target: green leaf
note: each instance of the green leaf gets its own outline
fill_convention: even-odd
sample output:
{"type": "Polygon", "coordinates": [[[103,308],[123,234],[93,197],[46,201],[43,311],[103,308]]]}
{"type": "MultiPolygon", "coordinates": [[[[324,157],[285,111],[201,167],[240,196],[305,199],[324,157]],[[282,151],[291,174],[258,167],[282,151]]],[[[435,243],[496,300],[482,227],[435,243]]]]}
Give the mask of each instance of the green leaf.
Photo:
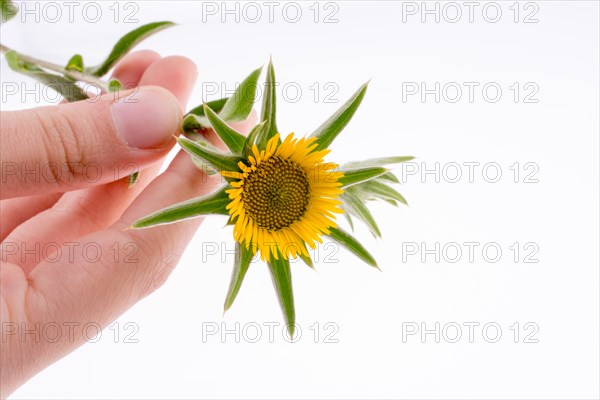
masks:
{"type": "Polygon", "coordinates": [[[328,148],[329,146],[349,122],[358,108],[363,99],[367,89],[368,83],[365,83],[357,90],[347,102],[343,105],[310,136],[317,137],[317,146],[314,151],[322,150],[328,148]]]}
{"type": "Polygon", "coordinates": [[[182,128],[187,137],[191,137],[188,134],[212,127],[212,123],[206,114],[204,107],[207,106],[218,115],[223,122],[245,120],[252,110],[255,100],[256,95],[257,81],[262,68],[259,68],[251,73],[241,84],[230,98],[225,98],[209,102],[194,108],[185,115],[183,121],[182,128]]]}
{"type": "Polygon", "coordinates": [[[261,115],[261,121],[268,121],[267,129],[262,132],[257,139],[257,146],[262,149],[266,148],[268,141],[277,134],[276,117],[276,80],[272,60],[270,60],[267,70],[265,82],[265,87],[261,115]]]}
{"type": "Polygon", "coordinates": [[[396,175],[391,172],[386,172],[388,173],[384,174],[377,178],[378,180],[383,181],[388,181],[393,183],[397,183],[399,184],[400,182],[396,175]]]}
{"type": "Polygon", "coordinates": [[[219,114],[220,118],[225,121],[242,121],[246,119],[252,110],[255,102],[257,87],[257,82],[262,70],[262,67],[253,71],[239,86],[231,97],[227,100],[219,114]]]}
{"type": "Polygon", "coordinates": [[[415,158],[412,156],[393,156],[391,157],[375,158],[362,161],[357,161],[346,163],[341,167],[351,169],[356,168],[379,167],[392,164],[396,164],[410,161],[415,158]]]}
{"type": "Polygon", "coordinates": [[[372,167],[370,168],[366,168],[347,170],[340,170],[345,174],[339,180],[342,184],[342,189],[356,184],[374,179],[388,172],[388,170],[384,168],[380,167],[372,167]]]}
{"type": "Polygon", "coordinates": [[[206,105],[213,111],[218,114],[221,120],[226,121],[238,121],[245,120],[252,110],[255,100],[257,85],[257,81],[262,69],[261,67],[251,73],[241,84],[235,91],[233,96],[228,98],[224,98],[208,102],[192,109],[184,116],[183,127],[183,131],[187,133],[212,127],[212,125],[206,114],[204,107],[206,105]]]}
{"type": "Polygon", "coordinates": [[[61,76],[52,74],[45,71],[36,65],[25,61],[20,58],[17,52],[13,51],[9,51],[4,55],[10,68],[16,72],[29,76],[34,79],[55,90],[70,102],[83,100],[88,98],[83,90],[75,84],[75,82],[61,76]]]}
{"type": "Polygon", "coordinates": [[[8,21],[14,17],[18,12],[18,8],[14,2],[10,0],[0,0],[0,16],[1,18],[0,23],[4,23],[8,21]]]}
{"type": "Polygon", "coordinates": [[[134,186],[138,181],[140,172],[138,171],[137,171],[128,176],[128,187],[130,188],[134,186]]]}
{"type": "Polygon", "coordinates": [[[214,130],[228,148],[234,154],[242,154],[244,147],[246,137],[231,127],[207,105],[205,105],[205,113],[214,130]]]}
{"type": "Polygon", "coordinates": [[[384,201],[393,206],[398,207],[398,203],[396,201],[388,199],[383,199],[384,201]]]}
{"type": "Polygon", "coordinates": [[[205,129],[209,127],[208,119],[205,117],[201,117],[191,114],[187,114],[189,115],[184,116],[182,123],[182,130],[185,134],[190,133],[195,133],[195,131],[201,130],[205,129]]]}
{"type": "MultiPolygon", "coordinates": [[[[310,256],[311,255],[305,255],[302,253],[300,253],[299,256],[302,261],[309,267],[312,269],[314,269],[314,264],[310,256]]],[[[307,252],[308,254],[308,250],[305,242],[302,242],[302,244],[307,252]]]]}
{"type": "Polygon", "coordinates": [[[241,287],[244,278],[252,260],[253,254],[252,250],[248,249],[244,246],[240,245],[236,240],[235,247],[235,260],[228,291],[224,304],[224,312],[226,312],[232,305],[241,287]]]}
{"type": "Polygon", "coordinates": [[[354,187],[367,193],[375,196],[384,200],[393,200],[398,201],[406,205],[408,205],[407,201],[401,194],[391,187],[383,183],[373,180],[359,185],[354,187]]]}
{"type": "Polygon", "coordinates": [[[301,259],[309,268],[314,269],[315,269],[314,264],[310,256],[305,256],[307,255],[300,254],[299,256],[301,259]]]}
{"type": "Polygon", "coordinates": [[[65,69],[67,70],[71,70],[81,72],[85,71],[84,70],[83,57],[79,54],[75,54],[68,62],[65,69]]]}
{"type": "Polygon", "coordinates": [[[179,137],[177,140],[178,144],[187,152],[191,155],[196,157],[213,167],[218,171],[235,171],[239,170],[238,164],[242,159],[236,156],[224,154],[219,150],[206,141],[193,141],[184,137],[179,137]]]}
{"type": "Polygon", "coordinates": [[[193,155],[190,155],[192,161],[196,166],[199,170],[207,174],[208,175],[214,175],[218,173],[220,171],[215,168],[215,167],[201,159],[193,155]]]}
{"type": "Polygon", "coordinates": [[[352,218],[350,214],[346,209],[343,213],[343,214],[347,221],[352,231],[354,232],[354,224],[352,218]]]}
{"type": "Polygon", "coordinates": [[[97,66],[86,69],[87,72],[95,76],[100,77],[108,73],[113,66],[134,47],[143,40],[152,35],[162,30],[175,25],[173,22],[165,21],[160,22],[155,22],[144,25],[124,35],[115,45],[109,55],[103,63],[97,66]]]}
{"type": "Polygon", "coordinates": [[[338,227],[339,228],[329,228],[330,232],[331,232],[328,236],[337,243],[349,250],[369,265],[375,268],[379,269],[376,262],[374,258],[364,247],[358,240],[348,233],[338,227]]]}
{"type": "Polygon", "coordinates": [[[134,222],[130,228],[137,229],[175,222],[204,215],[214,214],[223,215],[229,215],[228,211],[226,207],[230,200],[228,195],[225,191],[230,188],[229,185],[225,185],[224,187],[209,195],[179,203],[163,209],[140,219],[134,222]]]}
{"type": "Polygon", "coordinates": [[[295,313],[293,293],[290,267],[289,260],[285,259],[279,254],[279,259],[269,261],[268,264],[273,284],[276,291],[278,300],[286,323],[289,334],[293,338],[295,330],[295,313]]]}
{"type": "Polygon", "coordinates": [[[199,116],[205,117],[204,106],[207,105],[214,111],[217,113],[219,113],[230,98],[228,97],[206,102],[196,107],[189,111],[186,115],[190,115],[191,114],[199,116]]]}
{"type": "Polygon", "coordinates": [[[267,121],[263,121],[252,129],[246,138],[244,146],[243,154],[247,156],[252,155],[252,148],[256,141],[257,137],[263,134],[264,130],[268,129],[269,124],[268,119],[267,121]]]}
{"type": "Polygon", "coordinates": [[[183,122],[183,133],[189,133],[205,129],[212,127],[211,126],[210,122],[206,116],[204,109],[204,104],[208,105],[214,112],[219,113],[222,109],[229,98],[224,98],[212,101],[211,101],[194,108],[187,113],[184,117],[183,122]]]}
{"type": "Polygon", "coordinates": [[[381,237],[381,233],[377,224],[374,218],[362,200],[348,191],[345,191],[341,197],[348,212],[355,216],[364,222],[367,226],[373,235],[377,237],[381,237]]]}
{"type": "Polygon", "coordinates": [[[123,85],[121,83],[118,79],[111,79],[108,83],[109,92],[112,93],[117,92],[123,89],[123,85]]]}

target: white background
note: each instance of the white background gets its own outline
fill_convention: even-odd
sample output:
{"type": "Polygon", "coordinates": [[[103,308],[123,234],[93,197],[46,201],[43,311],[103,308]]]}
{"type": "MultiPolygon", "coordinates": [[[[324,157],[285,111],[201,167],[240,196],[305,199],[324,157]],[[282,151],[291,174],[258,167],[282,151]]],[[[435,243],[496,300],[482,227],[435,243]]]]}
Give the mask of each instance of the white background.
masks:
{"type": "MultiPolygon", "coordinates": [[[[44,22],[43,3],[39,4],[40,23],[35,24],[35,14],[2,27],[2,42],[26,53],[63,64],[75,51],[83,54],[88,66],[102,60],[118,37],[137,26],[123,20],[132,11],[139,24],[157,20],[173,20],[180,24],[142,44],[163,54],[185,54],[197,63],[201,77],[189,106],[200,104],[208,81],[232,87],[272,54],[279,82],[301,88],[303,94],[295,103],[293,90],[279,96],[279,126],[282,132],[310,133],[365,81],[372,79],[364,104],[334,146],[331,159],[339,162],[389,155],[414,155],[419,173],[409,176],[406,167],[396,171],[406,179],[400,189],[411,205],[397,209],[381,203],[372,206],[384,237],[375,241],[361,225],[356,231],[379,261],[383,274],[370,268],[343,251],[322,248],[316,274],[299,262],[293,265],[297,320],[302,332],[297,344],[286,343],[279,324],[271,344],[266,324],[283,322],[265,265],[254,263],[231,311],[221,316],[233,259],[231,254],[206,255],[206,242],[232,249],[231,231],[221,229],[224,220],[216,218],[204,224],[167,283],[120,318],[117,326],[36,376],[12,396],[16,399],[47,398],[428,398],[599,398],[599,261],[598,257],[599,131],[599,5],[593,1],[518,3],[519,17],[516,23],[513,2],[497,2],[503,14],[495,24],[485,20],[495,18],[493,7],[483,16],[484,1],[475,8],[471,24],[464,2],[457,2],[463,14],[459,22],[451,23],[455,10],[439,2],[440,22],[434,22],[435,15],[403,15],[407,2],[336,2],[333,6],[317,5],[321,12],[316,24],[313,2],[299,3],[303,16],[293,24],[294,9],[277,6],[270,24],[267,5],[259,2],[263,19],[253,24],[254,11],[239,3],[240,21],[226,14],[206,15],[201,2],[154,2],[121,3],[117,24],[111,2],[101,2],[102,18],[96,23],[87,23],[79,7],[71,24],[65,7],[58,23],[44,22]],[[402,97],[407,82],[426,83],[428,88],[456,81],[463,89],[463,97],[454,104],[452,91],[435,103],[434,95],[402,97]],[[236,322],[252,339],[256,323],[263,329],[257,344],[231,334],[202,337],[208,325],[235,330],[236,322]],[[449,251],[436,262],[435,255],[409,254],[407,246],[434,248],[437,243],[449,251]],[[411,323],[431,329],[440,324],[439,344],[434,334],[405,336],[411,323]],[[483,98],[481,87],[491,82],[500,86],[503,93],[496,103],[483,98]],[[487,242],[503,250],[496,263],[485,260],[482,248],[487,242]],[[339,104],[323,102],[328,81],[340,90],[331,98],[339,104]],[[439,163],[441,179],[420,172],[439,163]],[[471,103],[464,82],[479,82],[471,103]],[[464,251],[459,262],[452,262],[454,242],[464,251]],[[492,184],[496,169],[481,170],[488,163],[501,169],[502,177],[492,184]],[[465,242],[479,243],[471,263],[465,242]],[[481,327],[489,323],[502,329],[498,342],[493,327],[484,334],[481,327]],[[135,343],[126,343],[124,336],[136,325],[135,343]],[[470,183],[466,163],[479,163],[470,183]],[[523,102],[533,86],[539,89],[532,99],[538,103],[523,102]],[[333,10],[338,23],[323,23],[323,18],[333,10]],[[465,323],[477,323],[471,343],[465,323]],[[452,344],[456,323],[462,328],[462,337],[452,344]],[[535,263],[525,263],[525,256],[536,248],[535,263]],[[340,329],[331,337],[338,343],[325,343],[334,325],[340,329]],[[520,85],[520,96],[515,103],[512,84],[520,85]],[[310,88],[316,81],[321,90],[319,100],[310,88]],[[457,165],[461,166],[462,178],[453,184],[457,165]],[[516,242],[521,246],[517,261],[511,247],[516,242]],[[514,164],[519,162],[520,174],[515,184],[514,164]],[[315,341],[315,323],[319,323],[320,337],[315,341]],[[537,23],[523,23],[530,13],[537,23]],[[515,323],[519,323],[519,336],[515,344],[515,323]]],[[[3,110],[36,106],[37,99],[3,95],[3,110]]],[[[8,71],[3,60],[1,81],[34,83],[8,71]]],[[[216,99],[223,92],[203,98],[216,99]]]]}

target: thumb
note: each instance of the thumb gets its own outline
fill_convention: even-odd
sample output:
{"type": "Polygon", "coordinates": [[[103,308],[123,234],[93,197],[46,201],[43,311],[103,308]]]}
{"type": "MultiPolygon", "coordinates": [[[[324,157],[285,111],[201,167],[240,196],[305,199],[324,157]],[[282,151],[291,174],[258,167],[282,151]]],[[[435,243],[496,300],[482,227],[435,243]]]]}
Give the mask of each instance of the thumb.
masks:
{"type": "Polygon", "coordinates": [[[174,143],[173,136],[179,132],[182,113],[178,100],[168,91],[159,87],[145,86],[128,91],[110,94],[80,102],[13,112],[2,112],[0,120],[0,159],[1,199],[30,195],[35,193],[64,192],[115,181],[141,169],[165,155],[174,143]]]}

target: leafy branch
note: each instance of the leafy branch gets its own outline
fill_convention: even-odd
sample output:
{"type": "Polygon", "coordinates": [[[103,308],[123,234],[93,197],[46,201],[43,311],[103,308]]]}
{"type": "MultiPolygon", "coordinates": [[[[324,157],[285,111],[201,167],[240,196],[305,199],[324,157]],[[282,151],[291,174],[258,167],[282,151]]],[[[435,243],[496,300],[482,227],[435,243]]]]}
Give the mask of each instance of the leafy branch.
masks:
{"type": "Polygon", "coordinates": [[[127,54],[139,43],[150,36],[175,24],[169,21],[150,23],[139,27],[123,36],[114,46],[112,50],[103,62],[97,66],[84,68],[83,57],[76,53],[64,66],[23,54],[12,49],[4,44],[0,44],[0,50],[5,56],[12,70],[29,76],[56,89],[69,101],[76,101],[86,97],[85,93],[76,85],[77,81],[95,86],[103,93],[108,93],[122,86],[114,80],[107,82],[100,78],[109,72],[119,60],[127,54]]]}
{"type": "MultiPolygon", "coordinates": [[[[34,65],[40,68],[56,72],[75,81],[87,83],[98,87],[102,93],[109,93],[109,84],[98,77],[75,70],[69,70],[65,67],[57,64],[42,60],[26,55],[19,53],[0,43],[0,51],[6,56],[8,52],[14,56],[12,57],[19,60],[23,63],[34,65]]],[[[17,72],[23,72],[18,70],[11,65],[11,68],[17,72]]]]}

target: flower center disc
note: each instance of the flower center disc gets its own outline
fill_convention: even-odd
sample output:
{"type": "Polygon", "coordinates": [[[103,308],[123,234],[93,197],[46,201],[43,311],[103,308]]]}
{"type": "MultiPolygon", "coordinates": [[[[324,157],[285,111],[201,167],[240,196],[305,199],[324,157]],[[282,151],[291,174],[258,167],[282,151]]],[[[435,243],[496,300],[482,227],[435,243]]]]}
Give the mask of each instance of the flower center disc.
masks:
{"type": "Polygon", "coordinates": [[[306,173],[298,164],[291,160],[278,157],[272,157],[259,164],[256,170],[250,173],[244,181],[242,194],[245,210],[259,227],[270,230],[279,230],[289,226],[304,215],[309,202],[310,186],[306,173]]]}

